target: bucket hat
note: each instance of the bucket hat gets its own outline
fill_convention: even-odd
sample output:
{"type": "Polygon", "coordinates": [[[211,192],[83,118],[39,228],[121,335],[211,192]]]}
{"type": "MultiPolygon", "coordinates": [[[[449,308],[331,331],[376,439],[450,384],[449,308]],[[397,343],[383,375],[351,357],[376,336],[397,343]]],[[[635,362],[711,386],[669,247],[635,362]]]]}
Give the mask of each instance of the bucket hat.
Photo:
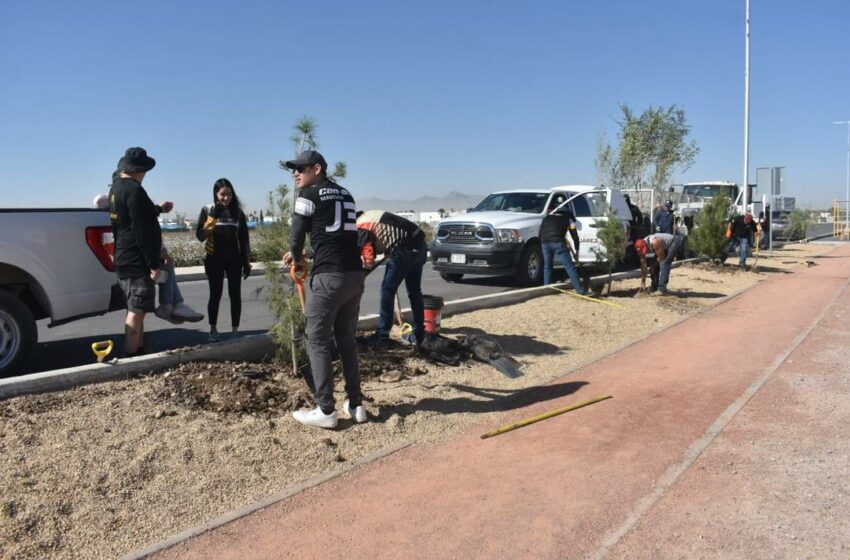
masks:
{"type": "Polygon", "coordinates": [[[124,156],[118,161],[118,170],[121,171],[133,173],[146,172],[154,168],[156,161],[152,158],[148,156],[146,150],[140,147],[132,147],[127,149],[124,156]]]}

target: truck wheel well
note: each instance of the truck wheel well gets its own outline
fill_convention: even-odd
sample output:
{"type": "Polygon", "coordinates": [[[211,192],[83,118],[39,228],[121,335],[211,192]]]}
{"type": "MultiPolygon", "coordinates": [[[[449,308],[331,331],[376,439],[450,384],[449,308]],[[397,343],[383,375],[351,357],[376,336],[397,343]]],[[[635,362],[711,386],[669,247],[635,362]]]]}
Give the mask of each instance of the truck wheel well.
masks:
{"type": "Polygon", "coordinates": [[[48,307],[45,303],[47,300],[43,290],[37,281],[30,275],[21,269],[7,264],[0,264],[0,289],[10,293],[22,301],[28,308],[36,320],[49,317],[48,307]]]}

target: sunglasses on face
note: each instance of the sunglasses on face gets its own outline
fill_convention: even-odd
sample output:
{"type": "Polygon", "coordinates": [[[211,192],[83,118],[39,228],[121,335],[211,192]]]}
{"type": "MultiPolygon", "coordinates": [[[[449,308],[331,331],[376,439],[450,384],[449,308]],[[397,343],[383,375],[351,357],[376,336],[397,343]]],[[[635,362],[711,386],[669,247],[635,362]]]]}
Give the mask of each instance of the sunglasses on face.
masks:
{"type": "Polygon", "coordinates": [[[307,170],[311,168],[313,166],[307,165],[296,165],[298,166],[294,166],[292,172],[295,173],[303,173],[307,170]]]}

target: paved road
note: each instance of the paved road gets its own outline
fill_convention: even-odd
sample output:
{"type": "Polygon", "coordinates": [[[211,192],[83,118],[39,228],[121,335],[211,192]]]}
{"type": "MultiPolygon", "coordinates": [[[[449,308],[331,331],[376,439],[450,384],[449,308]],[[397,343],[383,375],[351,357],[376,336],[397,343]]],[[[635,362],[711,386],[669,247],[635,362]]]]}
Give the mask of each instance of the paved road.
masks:
{"type": "MultiPolygon", "coordinates": [[[[78,321],[50,329],[45,321],[39,322],[39,344],[27,368],[26,373],[57,369],[90,363],[95,359],[90,348],[92,342],[113,338],[118,346],[118,356],[122,355],[123,323],[124,311],[117,311],[106,315],[78,321]]],[[[457,283],[444,282],[428,263],[423,274],[423,293],[443,296],[447,300],[451,300],[504,291],[515,288],[510,279],[502,277],[469,277],[457,283]]],[[[159,351],[207,342],[208,321],[192,324],[173,325],[151,315],[146,320],[146,347],[151,351],[159,351]]],[[[273,322],[268,306],[264,276],[252,276],[242,285],[243,303],[241,332],[247,334],[266,332],[273,322]]],[[[205,314],[209,290],[206,280],[180,282],[180,288],[188,305],[205,314]]],[[[380,283],[384,273],[380,270],[369,276],[361,307],[361,315],[377,314],[380,283]]],[[[220,310],[218,325],[221,332],[226,333],[230,331],[229,302],[225,292],[220,310]]],[[[401,289],[402,306],[408,307],[406,293],[401,289]]]]}

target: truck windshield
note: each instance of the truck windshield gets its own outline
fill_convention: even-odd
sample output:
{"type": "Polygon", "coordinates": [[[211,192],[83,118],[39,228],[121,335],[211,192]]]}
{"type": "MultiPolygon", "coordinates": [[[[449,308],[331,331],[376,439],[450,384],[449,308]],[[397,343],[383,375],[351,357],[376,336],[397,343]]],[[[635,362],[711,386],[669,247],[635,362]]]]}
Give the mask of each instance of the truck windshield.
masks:
{"type": "Polygon", "coordinates": [[[723,195],[733,200],[737,197],[738,186],[722,185],[690,184],[683,187],[683,194],[698,196],[706,198],[711,198],[723,195]]]}
{"type": "Polygon", "coordinates": [[[499,193],[489,195],[476,206],[473,210],[478,212],[489,211],[507,211],[512,212],[538,214],[542,213],[546,203],[549,197],[549,193],[499,193]]]}

